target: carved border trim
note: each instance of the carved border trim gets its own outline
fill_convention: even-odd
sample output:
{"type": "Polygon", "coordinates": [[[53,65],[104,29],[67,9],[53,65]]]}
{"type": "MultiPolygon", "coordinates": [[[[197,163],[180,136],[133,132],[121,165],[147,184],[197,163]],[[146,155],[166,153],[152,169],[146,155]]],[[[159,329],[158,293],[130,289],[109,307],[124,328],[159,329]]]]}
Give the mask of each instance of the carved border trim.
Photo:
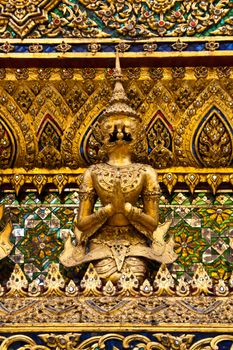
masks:
{"type": "Polygon", "coordinates": [[[228,333],[233,333],[233,325],[231,326],[228,324],[198,324],[198,325],[187,323],[188,324],[181,323],[169,324],[160,324],[155,326],[143,324],[121,323],[111,323],[106,322],[106,323],[99,325],[93,324],[89,324],[61,323],[43,323],[35,325],[32,325],[21,323],[8,326],[9,325],[1,325],[1,333],[16,332],[51,332],[49,331],[58,332],[110,332],[114,331],[123,332],[127,331],[132,332],[138,331],[157,332],[188,332],[221,333],[230,332],[228,333]]]}
{"type": "MultiPolygon", "coordinates": [[[[49,170],[36,168],[30,171],[27,171],[21,168],[16,169],[10,169],[0,170],[0,186],[4,186],[4,184],[11,184],[17,195],[21,189],[25,184],[29,188],[35,189],[36,188],[39,194],[42,192],[44,186],[51,184],[55,185],[60,193],[65,189],[66,185],[72,183],[76,183],[77,187],[80,185],[85,168],[71,169],[64,168],[49,170]]],[[[222,168],[214,169],[206,168],[202,169],[187,167],[189,168],[176,167],[161,170],[157,170],[159,182],[164,184],[170,193],[173,191],[176,184],[185,184],[192,193],[196,192],[196,188],[199,183],[207,183],[214,194],[216,193],[220,185],[224,183],[232,190],[233,180],[233,168],[222,168]]]]}

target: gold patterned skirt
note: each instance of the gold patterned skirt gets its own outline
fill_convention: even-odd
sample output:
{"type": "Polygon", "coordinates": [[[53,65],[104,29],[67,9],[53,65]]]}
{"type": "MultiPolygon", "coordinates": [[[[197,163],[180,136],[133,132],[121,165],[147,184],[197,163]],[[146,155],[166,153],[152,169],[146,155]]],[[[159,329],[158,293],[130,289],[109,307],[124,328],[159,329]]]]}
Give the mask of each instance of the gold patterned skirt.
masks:
{"type": "Polygon", "coordinates": [[[64,250],[60,257],[60,261],[66,266],[76,266],[85,263],[92,262],[99,276],[104,279],[109,279],[113,281],[118,280],[121,274],[129,269],[140,281],[144,277],[147,269],[147,261],[149,260],[167,263],[173,262],[177,257],[173,250],[174,243],[171,238],[167,243],[163,239],[159,240],[155,240],[151,244],[147,240],[144,235],[137,231],[137,229],[131,225],[117,227],[105,225],[96,232],[95,234],[90,240],[88,246],[72,246],[71,239],[66,241],[64,250]]]}

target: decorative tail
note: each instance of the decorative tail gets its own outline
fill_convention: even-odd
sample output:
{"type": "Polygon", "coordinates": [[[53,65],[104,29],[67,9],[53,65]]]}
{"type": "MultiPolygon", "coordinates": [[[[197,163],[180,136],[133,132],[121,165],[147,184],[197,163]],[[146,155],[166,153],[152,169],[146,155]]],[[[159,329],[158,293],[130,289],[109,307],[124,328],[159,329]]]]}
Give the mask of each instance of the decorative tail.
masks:
{"type": "Polygon", "coordinates": [[[159,244],[165,244],[164,237],[169,229],[171,225],[172,221],[168,221],[162,224],[158,225],[157,229],[153,232],[153,241],[157,242],[159,244]]]}
{"type": "Polygon", "coordinates": [[[85,247],[81,245],[75,246],[72,242],[72,240],[71,235],[69,235],[66,240],[64,244],[64,249],[60,256],[59,255],[59,260],[63,265],[67,267],[76,266],[78,261],[84,257],[85,253],[85,247]]]}
{"type": "Polygon", "coordinates": [[[153,237],[152,248],[156,253],[157,254],[161,256],[161,262],[166,263],[170,263],[174,262],[177,258],[178,257],[176,253],[174,251],[174,241],[172,236],[170,236],[166,242],[164,239],[164,237],[171,225],[172,221],[168,221],[163,224],[159,225],[155,231],[153,233],[153,237]]]}

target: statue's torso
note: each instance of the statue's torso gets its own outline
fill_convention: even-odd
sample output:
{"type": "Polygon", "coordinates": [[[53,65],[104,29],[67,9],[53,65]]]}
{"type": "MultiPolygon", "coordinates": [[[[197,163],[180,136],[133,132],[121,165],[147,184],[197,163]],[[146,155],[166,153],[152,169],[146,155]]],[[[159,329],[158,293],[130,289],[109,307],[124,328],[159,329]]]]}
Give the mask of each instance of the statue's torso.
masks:
{"type": "MultiPolygon", "coordinates": [[[[142,193],[145,180],[146,165],[140,164],[131,164],[127,166],[119,167],[112,166],[105,163],[106,164],[98,164],[94,166],[93,165],[92,176],[94,187],[99,198],[101,202],[104,206],[112,202],[112,199],[115,194],[114,191],[114,186],[116,186],[116,181],[119,181],[122,193],[123,193],[125,202],[129,202],[133,205],[135,205],[137,201],[140,194],[142,193]]],[[[128,224],[128,219],[121,214],[116,214],[108,220],[108,224],[113,225],[119,225],[119,226],[128,224]]]]}
{"type": "Polygon", "coordinates": [[[137,201],[139,196],[143,189],[145,178],[146,166],[142,164],[136,164],[131,164],[127,166],[121,167],[117,167],[106,164],[98,164],[93,167],[92,174],[93,181],[95,190],[103,205],[105,205],[111,202],[111,199],[114,194],[114,189],[117,179],[119,179],[121,190],[124,195],[126,202],[133,204],[137,201]]]}

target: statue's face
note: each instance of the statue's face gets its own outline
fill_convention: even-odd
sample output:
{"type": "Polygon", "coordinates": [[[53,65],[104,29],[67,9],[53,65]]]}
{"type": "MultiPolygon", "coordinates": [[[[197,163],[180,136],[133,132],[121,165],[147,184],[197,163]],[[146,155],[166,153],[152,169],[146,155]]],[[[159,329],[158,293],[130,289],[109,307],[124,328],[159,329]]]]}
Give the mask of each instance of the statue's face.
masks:
{"type": "Polygon", "coordinates": [[[133,118],[128,117],[124,116],[112,116],[108,118],[108,120],[104,122],[103,127],[103,131],[105,142],[106,143],[110,145],[130,145],[134,143],[136,139],[138,122],[133,118]]]}

